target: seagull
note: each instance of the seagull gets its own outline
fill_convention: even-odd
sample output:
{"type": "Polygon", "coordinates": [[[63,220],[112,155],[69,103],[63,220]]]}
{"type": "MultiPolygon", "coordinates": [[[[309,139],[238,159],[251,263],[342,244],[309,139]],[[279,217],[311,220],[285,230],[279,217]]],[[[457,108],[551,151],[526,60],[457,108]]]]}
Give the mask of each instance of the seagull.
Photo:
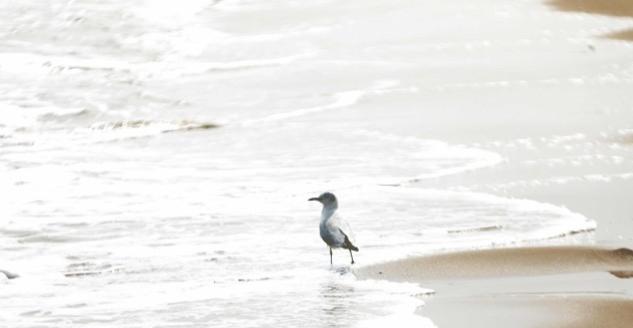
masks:
{"type": "Polygon", "coordinates": [[[318,197],[309,198],[308,201],[317,201],[323,204],[320,223],[319,227],[320,231],[320,235],[324,242],[329,246],[330,259],[330,263],[332,266],[332,248],[342,248],[350,250],[351,264],[355,263],[353,258],[352,251],[358,252],[360,250],[351,242],[351,229],[347,223],[336,213],[335,213],[338,207],[338,203],[335,195],[329,192],[325,192],[318,197]]]}

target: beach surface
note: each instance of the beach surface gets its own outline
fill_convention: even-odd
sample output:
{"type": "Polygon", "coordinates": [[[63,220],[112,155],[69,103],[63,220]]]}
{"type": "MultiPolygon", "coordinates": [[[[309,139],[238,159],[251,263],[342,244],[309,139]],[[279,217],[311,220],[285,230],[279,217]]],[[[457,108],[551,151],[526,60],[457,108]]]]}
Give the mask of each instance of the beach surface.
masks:
{"type": "Polygon", "coordinates": [[[486,296],[438,299],[434,302],[430,302],[420,313],[433,318],[438,327],[517,327],[521,328],[542,327],[588,328],[593,327],[605,327],[620,328],[629,327],[632,319],[633,302],[629,299],[610,295],[572,295],[568,293],[552,294],[529,295],[519,294],[490,297],[486,296]],[[445,307],[451,307],[452,311],[446,311],[445,307]]]}
{"type": "MultiPolygon", "coordinates": [[[[625,0],[602,1],[598,0],[549,0],[547,3],[554,8],[558,10],[570,12],[580,12],[601,15],[605,15],[619,17],[633,17],[633,2],[625,0]]],[[[622,31],[612,32],[603,36],[616,39],[633,41],[633,27],[622,31]]]]}
{"type": "Polygon", "coordinates": [[[548,275],[570,273],[595,272],[608,272],[618,277],[625,278],[633,275],[633,250],[623,248],[614,250],[591,247],[569,247],[533,247],[503,248],[473,251],[456,252],[409,258],[397,261],[369,266],[358,270],[357,275],[364,279],[385,279],[406,282],[415,282],[422,283],[435,280],[490,279],[509,276],[514,277],[548,275]]]}
{"type": "Polygon", "coordinates": [[[439,254],[407,259],[360,268],[355,272],[359,278],[419,283],[436,291],[432,296],[422,296],[427,304],[417,309],[419,314],[431,318],[438,327],[564,327],[629,327],[632,319],[633,299],[624,295],[633,291],[633,283],[617,280],[630,278],[633,267],[632,251],[628,249],[613,250],[595,247],[568,247],[532,247],[506,248],[439,254]]]}
{"type": "MultiPolygon", "coordinates": [[[[631,254],[633,223],[633,187],[626,169],[607,160],[599,159],[616,149],[624,150],[626,161],[630,160],[631,136],[628,128],[613,134],[603,132],[618,125],[615,111],[599,124],[591,127],[591,105],[576,105],[579,99],[597,103],[617,94],[616,90],[606,88],[590,96],[574,96],[564,93],[550,98],[563,112],[572,105],[584,115],[564,115],[557,120],[560,140],[542,139],[542,131],[550,129],[549,121],[532,121],[530,117],[547,117],[547,105],[529,107],[530,114],[518,112],[516,118],[491,115],[467,116],[471,129],[465,128],[458,134],[453,130],[433,127],[434,133],[442,135],[447,139],[468,144],[470,140],[478,140],[477,145],[501,154],[506,161],[493,169],[486,168],[457,177],[443,177],[422,183],[426,186],[482,192],[520,199],[530,199],[562,206],[597,221],[597,228],[589,233],[591,241],[566,237],[568,246],[546,246],[527,243],[461,251],[449,251],[366,266],[355,271],[359,278],[417,283],[435,291],[432,296],[422,295],[425,305],[418,308],[417,313],[431,319],[437,327],[604,327],[623,328],[633,326],[633,282],[630,277],[632,267],[631,254]],[[487,127],[494,138],[478,133],[487,127]],[[564,132],[569,130],[585,131],[576,135],[564,132]],[[472,131],[465,139],[463,131],[472,131]],[[565,97],[569,102],[557,103],[565,97]]],[[[633,30],[625,26],[633,24],[633,1],[581,1],[553,0],[544,3],[555,12],[578,13],[579,20],[594,15],[612,17],[625,27],[615,31],[579,30],[590,51],[600,51],[601,45],[609,45],[608,39],[633,41],[633,30]]]]}
{"type": "Polygon", "coordinates": [[[609,35],[628,32],[633,25],[627,8],[603,8],[591,1],[424,0],[216,1],[82,0],[58,2],[29,0],[0,2],[0,196],[0,255],[0,288],[0,325],[15,328],[50,327],[380,327],[397,322],[399,327],[492,327],[506,315],[528,326],[556,325],[559,319],[605,324],[633,298],[632,280],[623,278],[630,269],[628,249],[633,248],[633,96],[633,43],[609,35]],[[338,195],[341,215],[350,223],[360,249],[353,269],[382,268],[382,276],[368,270],[367,280],[355,278],[346,251],[335,250],[333,267],[318,231],[320,207],[307,199],[328,190],[338,195]],[[589,319],[587,308],[604,309],[589,319]]]}

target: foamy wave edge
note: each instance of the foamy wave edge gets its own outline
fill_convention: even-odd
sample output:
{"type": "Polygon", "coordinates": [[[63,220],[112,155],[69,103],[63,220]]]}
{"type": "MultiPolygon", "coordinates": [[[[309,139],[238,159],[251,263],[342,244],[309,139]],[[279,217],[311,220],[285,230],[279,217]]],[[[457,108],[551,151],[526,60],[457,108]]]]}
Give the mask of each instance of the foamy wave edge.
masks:
{"type": "MultiPolygon", "coordinates": [[[[519,212],[544,211],[557,215],[558,219],[547,226],[529,231],[521,238],[521,242],[535,242],[574,235],[579,233],[596,231],[597,226],[597,222],[579,213],[572,211],[566,207],[529,199],[504,197],[486,193],[459,191],[452,191],[432,189],[401,188],[410,192],[419,193],[423,195],[433,195],[433,197],[444,197],[451,196],[460,198],[464,198],[489,204],[507,204],[511,210],[519,212]]],[[[508,239],[510,240],[496,242],[496,245],[507,245],[516,244],[516,240],[508,239]]],[[[476,247],[489,247],[494,245],[485,244],[487,245],[473,245],[476,247]]]]}

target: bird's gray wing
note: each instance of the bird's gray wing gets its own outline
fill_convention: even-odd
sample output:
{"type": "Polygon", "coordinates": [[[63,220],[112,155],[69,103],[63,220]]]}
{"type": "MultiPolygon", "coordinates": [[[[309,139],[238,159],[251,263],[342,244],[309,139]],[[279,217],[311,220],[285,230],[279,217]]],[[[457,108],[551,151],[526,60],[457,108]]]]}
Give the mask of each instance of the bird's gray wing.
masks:
{"type": "Polygon", "coordinates": [[[331,220],[333,220],[333,224],[351,243],[355,245],[355,241],[356,241],[352,230],[351,227],[348,222],[341,217],[338,213],[335,213],[331,220]]]}

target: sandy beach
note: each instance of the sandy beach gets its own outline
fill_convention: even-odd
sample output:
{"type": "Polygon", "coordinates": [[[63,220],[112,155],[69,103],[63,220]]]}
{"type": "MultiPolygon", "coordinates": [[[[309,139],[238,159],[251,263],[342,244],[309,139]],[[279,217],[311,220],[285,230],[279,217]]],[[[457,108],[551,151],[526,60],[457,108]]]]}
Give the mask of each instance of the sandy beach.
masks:
{"type": "Polygon", "coordinates": [[[633,30],[631,1],[492,0],[208,1],[23,1],[0,2],[0,194],[4,197],[0,209],[0,326],[16,328],[51,327],[227,327],[419,327],[626,327],[631,325],[633,224],[633,42],[627,42],[633,30]],[[306,199],[330,190],[341,201],[337,212],[349,223],[359,250],[351,267],[348,251],[335,249],[332,261],[320,234],[321,207],[306,199]]]}
{"type": "Polygon", "coordinates": [[[622,328],[631,326],[633,302],[633,282],[628,278],[632,264],[629,250],[619,247],[630,247],[633,243],[627,233],[633,228],[631,203],[626,199],[632,190],[630,182],[614,180],[608,183],[597,184],[587,181],[565,186],[521,188],[504,191],[512,193],[517,197],[535,199],[565,206],[595,219],[599,223],[595,233],[596,243],[603,246],[526,247],[450,253],[408,260],[374,268],[384,274],[368,273],[377,277],[394,272],[394,280],[434,280],[423,284],[438,292],[434,297],[425,298],[426,305],[419,308],[418,313],[431,318],[438,327],[496,327],[500,326],[517,327],[572,327],[576,328],[603,327],[622,328]]]}
{"type": "MultiPolygon", "coordinates": [[[[619,17],[633,17],[633,2],[625,0],[602,1],[598,0],[550,0],[546,3],[557,10],[571,12],[580,12],[593,14],[604,15],[619,17]]],[[[614,39],[627,40],[633,40],[633,28],[604,35],[606,37],[614,39]]]]}
{"type": "Polygon", "coordinates": [[[633,275],[633,250],[624,248],[613,250],[594,247],[582,247],[562,246],[560,247],[534,247],[504,248],[473,251],[455,252],[410,258],[383,264],[378,264],[362,268],[357,273],[359,277],[367,279],[385,279],[406,282],[414,282],[423,283],[435,280],[486,279],[501,277],[509,277],[532,276],[588,272],[608,272],[618,277],[625,278],[633,275]]]}
{"type": "Polygon", "coordinates": [[[628,299],[617,296],[605,295],[575,295],[565,294],[525,295],[520,294],[491,297],[442,299],[435,302],[431,302],[419,313],[435,318],[434,322],[440,327],[517,327],[521,328],[536,327],[552,327],[579,328],[602,327],[622,328],[629,327],[632,319],[633,302],[628,299]],[[451,312],[446,311],[441,307],[453,307],[451,312]]]}
{"type": "Polygon", "coordinates": [[[619,39],[624,40],[633,41],[633,29],[629,30],[626,30],[618,32],[613,33],[606,36],[615,39],[619,39]]]}
{"type": "Polygon", "coordinates": [[[524,327],[629,327],[632,319],[633,300],[622,295],[623,290],[633,290],[630,282],[619,280],[630,278],[633,267],[632,251],[628,249],[611,250],[597,247],[523,247],[446,253],[407,259],[365,267],[355,272],[363,279],[384,279],[392,281],[413,282],[432,287],[436,294],[424,297],[426,305],[418,309],[418,313],[432,319],[438,327],[497,327],[501,326],[524,327]]]}
{"type": "Polygon", "coordinates": [[[556,9],[562,11],[579,12],[622,17],[633,17],[633,2],[626,0],[613,0],[609,1],[589,0],[548,0],[547,3],[556,9]]]}
{"type": "MultiPolygon", "coordinates": [[[[565,175],[563,171],[554,165],[524,165],[533,159],[549,156],[545,150],[534,150],[531,145],[517,149],[506,148],[501,150],[483,137],[482,143],[501,153],[507,160],[500,169],[479,171],[457,179],[450,177],[438,179],[425,185],[446,187],[470,185],[470,190],[482,191],[522,199],[531,199],[563,206],[597,221],[597,229],[587,234],[595,241],[589,244],[579,239],[576,246],[543,246],[503,247],[491,249],[450,252],[410,258],[364,267],[355,272],[360,278],[369,279],[414,282],[435,290],[433,296],[420,296],[426,304],[418,309],[419,314],[429,318],[439,327],[572,327],[576,328],[603,327],[623,328],[633,326],[633,281],[629,279],[633,268],[632,251],[626,247],[633,246],[629,232],[633,230],[633,204],[630,200],[633,187],[628,179],[605,179],[600,181],[589,178],[561,183],[529,183],[531,177],[565,175]],[[486,184],[495,180],[499,181],[497,188],[486,184]],[[523,176],[523,182],[503,182],[516,180],[523,176]]],[[[552,10],[611,16],[617,19],[633,17],[633,1],[593,1],[555,0],[545,2],[552,10]]],[[[597,142],[596,152],[612,147],[630,147],[629,135],[604,139],[594,134],[591,138],[597,142]]],[[[589,38],[602,39],[633,40],[633,30],[625,29],[614,33],[585,35],[589,38]]],[[[487,122],[474,120],[474,124],[500,126],[509,122],[486,116],[487,122]]],[[[530,122],[521,129],[528,135],[539,129],[538,123],[530,122]]],[[[455,140],[468,144],[468,140],[444,130],[439,130],[455,140]]],[[[571,125],[577,127],[586,126],[589,121],[579,120],[571,125]]],[[[512,139],[513,131],[496,137],[512,139]]]]}

